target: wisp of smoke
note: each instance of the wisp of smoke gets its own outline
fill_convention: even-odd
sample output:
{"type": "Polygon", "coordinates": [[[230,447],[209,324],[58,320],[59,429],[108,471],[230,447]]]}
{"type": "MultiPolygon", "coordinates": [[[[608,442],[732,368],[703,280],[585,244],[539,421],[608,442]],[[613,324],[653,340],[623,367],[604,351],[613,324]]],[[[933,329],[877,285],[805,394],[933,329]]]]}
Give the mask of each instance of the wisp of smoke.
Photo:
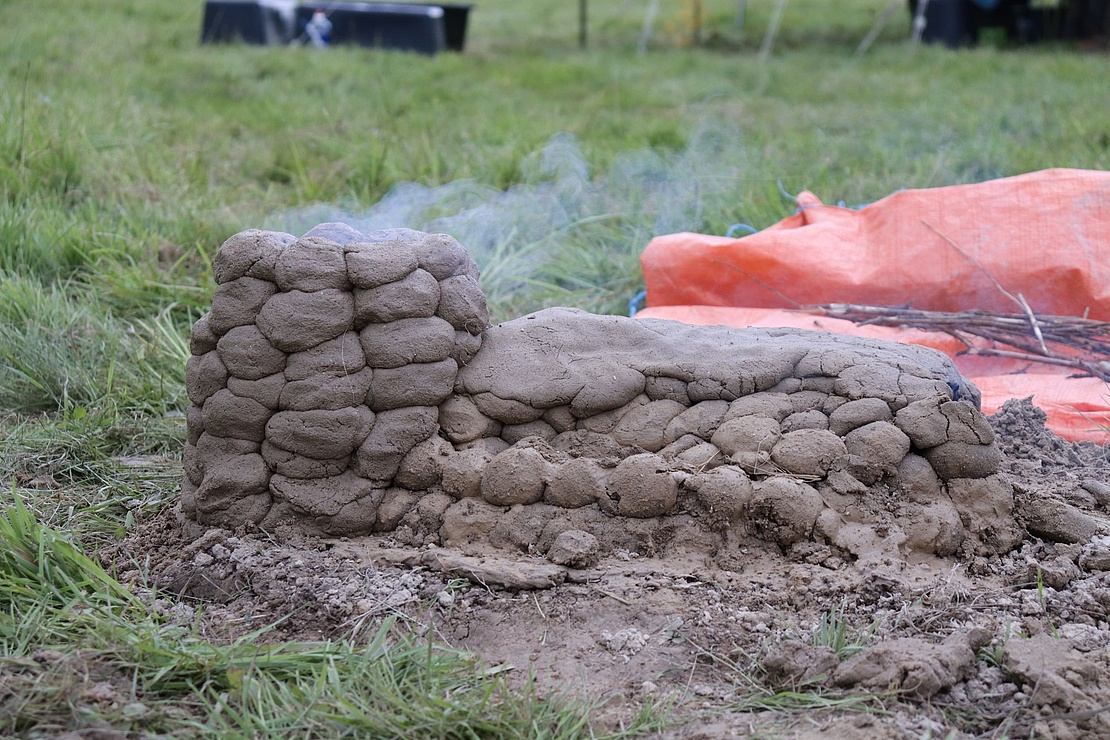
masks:
{"type": "Polygon", "coordinates": [[[727,203],[728,193],[735,193],[744,155],[737,132],[704,125],[692,135],[684,152],[670,152],[647,149],[618,155],[607,174],[594,175],[576,140],[571,134],[559,133],[522,162],[523,182],[502,190],[466,178],[435,187],[413,182],[399,182],[377,203],[369,207],[320,203],[270,215],[264,226],[300,235],[320,222],[343,222],[363,232],[402,227],[453,235],[469,250],[483,272],[483,285],[493,304],[504,303],[526,310],[570,298],[595,311],[624,305],[640,279],[635,259],[653,235],[706,228],[706,212],[726,213],[735,211],[736,203],[727,203]]]}

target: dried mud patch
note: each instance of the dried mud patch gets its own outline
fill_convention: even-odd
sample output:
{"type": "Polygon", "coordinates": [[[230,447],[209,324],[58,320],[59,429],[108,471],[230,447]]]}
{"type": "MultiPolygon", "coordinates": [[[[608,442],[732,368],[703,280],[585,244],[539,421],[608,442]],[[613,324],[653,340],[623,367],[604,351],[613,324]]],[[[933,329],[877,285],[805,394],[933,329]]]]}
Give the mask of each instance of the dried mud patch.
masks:
{"type": "Polygon", "coordinates": [[[1012,402],[991,419],[1003,457],[1003,471],[1017,489],[1018,516],[1033,533],[1006,555],[953,558],[879,556],[847,563],[808,542],[787,551],[766,543],[732,551],[728,557],[681,550],[662,560],[626,549],[598,557],[587,542],[570,543],[564,566],[539,557],[470,545],[466,552],[434,547],[403,547],[388,537],[275,541],[259,533],[213,529],[190,538],[168,509],[139,523],[112,551],[101,554],[125,580],[154,584],[177,597],[178,608],[197,608],[198,621],[210,637],[231,639],[281,620],[264,639],[316,639],[358,634],[397,614],[417,631],[476,654],[521,681],[531,674],[543,690],[575,693],[603,703],[598,720],[616,726],[650,701],[671,708],[665,737],[710,738],[773,732],[776,736],[865,738],[1019,736],[1074,738],[1110,736],[1110,532],[1108,525],[1110,466],[1104,447],[1064,442],[1050,434],[1030,402],[1012,402]]]}

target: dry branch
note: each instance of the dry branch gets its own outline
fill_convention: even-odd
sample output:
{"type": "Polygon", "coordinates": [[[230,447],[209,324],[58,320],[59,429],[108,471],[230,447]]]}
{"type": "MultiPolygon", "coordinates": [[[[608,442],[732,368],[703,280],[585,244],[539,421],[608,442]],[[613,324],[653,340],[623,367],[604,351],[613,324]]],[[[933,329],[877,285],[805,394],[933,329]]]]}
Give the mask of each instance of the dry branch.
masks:
{"type": "Polygon", "coordinates": [[[848,320],[858,324],[908,328],[945,333],[961,341],[967,347],[966,354],[1005,357],[1070,367],[1110,382],[1110,322],[1097,321],[1079,317],[1035,315],[1024,301],[1019,301],[1024,310],[1021,314],[973,310],[957,312],[934,312],[895,306],[874,306],[851,304],[826,304],[807,309],[830,317],[848,320]],[[970,337],[977,337],[1005,346],[1001,347],[977,347],[970,337]]]}

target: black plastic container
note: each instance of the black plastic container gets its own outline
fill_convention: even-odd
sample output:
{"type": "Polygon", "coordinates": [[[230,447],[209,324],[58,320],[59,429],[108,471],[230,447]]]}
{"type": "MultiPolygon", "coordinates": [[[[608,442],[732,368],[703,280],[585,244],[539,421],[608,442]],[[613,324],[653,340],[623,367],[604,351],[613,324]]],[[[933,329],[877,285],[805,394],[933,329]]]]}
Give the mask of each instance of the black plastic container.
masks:
{"type": "Polygon", "coordinates": [[[259,45],[288,43],[292,39],[294,3],[290,2],[260,2],[256,0],[206,0],[201,37],[201,43],[241,42],[259,45]]]}
{"type": "Polygon", "coordinates": [[[331,44],[351,44],[388,49],[409,51],[432,55],[446,49],[445,12],[443,6],[433,5],[342,2],[321,2],[297,6],[295,18],[296,32],[299,38],[305,38],[305,29],[315,10],[323,10],[332,24],[331,44]]]}
{"type": "MultiPolygon", "coordinates": [[[[926,43],[942,43],[951,48],[957,48],[972,45],[976,40],[976,29],[969,21],[969,0],[929,0],[925,10],[925,25],[920,39],[926,43]]],[[[917,0],[910,0],[910,9],[912,16],[916,17],[918,5],[917,0]]]]}
{"type": "Polygon", "coordinates": [[[473,4],[439,4],[444,12],[444,24],[446,49],[451,51],[462,52],[464,48],[469,12],[473,8],[473,4]]]}

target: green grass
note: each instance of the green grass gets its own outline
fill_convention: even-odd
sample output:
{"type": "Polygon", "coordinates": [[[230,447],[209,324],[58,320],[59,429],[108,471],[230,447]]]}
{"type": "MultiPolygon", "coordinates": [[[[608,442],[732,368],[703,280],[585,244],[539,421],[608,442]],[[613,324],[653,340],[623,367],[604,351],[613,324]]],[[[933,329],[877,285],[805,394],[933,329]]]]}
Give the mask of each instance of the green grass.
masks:
{"type": "MultiPolygon", "coordinates": [[[[735,694],[726,699],[728,709],[738,712],[765,712],[780,713],[785,717],[799,711],[832,710],[878,713],[884,711],[884,702],[891,697],[886,695],[844,691],[823,686],[820,677],[816,680],[798,685],[784,685],[770,678],[758,655],[750,654],[740,650],[726,655],[693,645],[698,657],[724,673],[736,688],[735,694]]],[[[839,624],[833,628],[834,635],[827,630],[830,624],[825,615],[813,640],[814,645],[830,647],[838,644],[847,656],[856,646],[845,641],[846,633],[840,633],[839,624]]]]}
{"type": "Polygon", "coordinates": [[[858,629],[852,626],[844,613],[844,605],[841,604],[829,611],[823,612],[813,632],[810,642],[813,646],[830,648],[836,653],[838,660],[843,661],[865,648],[868,639],[879,626],[877,621],[865,629],[858,629]]]}
{"type": "Polygon", "coordinates": [[[427,58],[354,49],[328,51],[198,46],[201,6],[147,2],[44,3],[32,15],[7,4],[0,12],[10,31],[0,38],[0,67],[8,83],[0,93],[0,268],[50,279],[92,279],[120,311],[149,315],[168,304],[203,306],[211,286],[204,269],[222,239],[243,227],[289,222],[291,208],[321,203],[363,213],[399,182],[415,182],[432,187],[465,179],[496,192],[517,184],[537,188],[553,180],[535,161],[553,135],[570,133],[581,149],[581,167],[593,186],[586,204],[561,193],[566,218],[549,217],[544,233],[513,233],[514,213],[505,214],[500,241],[473,245],[486,272],[496,271],[507,250],[544,255],[522,263],[510,298],[494,296],[499,317],[560,301],[618,312],[636,282],[635,257],[658,230],[688,228],[720,233],[739,221],[763,228],[791,211],[776,183],[793,192],[809,188],[831,202],[866,203],[899,189],[975,181],[1052,166],[1104,168],[1110,160],[1110,136],[1100,86],[1106,60],[1052,47],[960,51],[908,47],[908,19],[899,14],[868,55],[856,62],[851,54],[879,11],[872,2],[790,4],[775,52],[765,65],[754,58],[768,9],[754,4],[743,36],[734,28],[732,0],[706,1],[705,46],[686,44],[679,0],[662,3],[656,31],[645,55],[636,54],[643,9],[630,2],[591,2],[591,43],[578,49],[575,4],[482,3],[473,10],[466,54],[427,58]],[[613,216],[602,228],[574,229],[570,225],[603,215],[613,216]],[[627,164],[637,154],[656,158],[638,169],[627,164]]]}
{"type": "Polygon", "coordinates": [[[184,361],[188,358],[188,347],[183,338],[183,322],[173,320],[175,304],[170,303],[146,319],[120,320],[102,296],[92,285],[75,286],[64,283],[44,284],[34,277],[0,273],[0,407],[17,411],[60,411],[83,414],[107,404],[121,411],[163,412],[183,406],[184,361]]]}
{"type": "MultiPolygon", "coordinates": [[[[462,657],[410,641],[398,627],[374,646],[345,643],[265,648],[299,672],[253,669],[232,681],[227,671],[255,646],[208,644],[150,617],[76,556],[124,532],[133,518],[168,504],[177,489],[185,400],[182,375],[188,327],[211,301],[211,258],[223,239],[248,226],[307,228],[317,219],[344,215],[363,225],[406,225],[454,232],[474,252],[497,320],[556,303],[621,314],[641,285],[637,257],[652,235],[683,229],[722,234],[737,222],[764,228],[793,211],[788,194],[810,189],[829,202],[868,203],[900,188],[966,183],[1049,167],[1107,168],[1110,163],[1110,121],[1105,114],[1106,58],[1061,46],[910,49],[908,17],[900,13],[861,61],[852,54],[882,8],[872,0],[790,2],[771,58],[760,64],[756,53],[773,4],[751,2],[745,30],[736,29],[734,0],[704,0],[703,43],[695,46],[682,0],[664,0],[645,54],[638,53],[645,3],[611,0],[591,1],[589,47],[578,48],[577,4],[482,0],[472,12],[466,53],[424,57],[351,48],[326,50],[198,45],[203,4],[145,0],[55,0],[0,4],[0,477],[5,507],[26,502],[3,517],[9,542],[50,544],[23,554],[69,564],[49,573],[18,571],[29,563],[6,559],[5,572],[30,591],[4,596],[2,691],[17,686],[19,734],[44,734],[98,723],[126,730],[252,734],[274,729],[300,736],[358,730],[366,705],[344,706],[339,697],[383,683],[385,694],[428,697],[392,720],[411,729],[434,720],[440,690],[455,685],[482,710],[472,720],[488,737],[502,731],[487,723],[536,721],[564,735],[587,734],[583,707],[558,708],[463,667],[462,657]],[[115,714],[99,717],[78,700],[91,675],[132,686],[115,714]],[[188,664],[196,696],[156,676],[188,664]],[[36,649],[75,655],[75,660],[35,662],[36,649]],[[315,698],[311,718],[297,709],[306,695],[315,698]]],[[[747,701],[786,704],[810,701],[753,690],[747,701]]],[[[831,620],[826,640],[841,640],[840,623],[831,620]]]]}
{"type": "MultiPolygon", "coordinates": [[[[417,639],[388,620],[362,645],[349,642],[266,643],[267,627],[227,644],[215,644],[150,609],[151,593],[135,595],[60,534],[40,524],[17,495],[0,520],[0,663],[0,687],[5,699],[0,708],[0,734],[22,736],[109,727],[129,732],[214,737],[380,737],[477,738],[500,737],[570,738],[591,736],[587,705],[576,699],[538,696],[532,683],[514,693],[498,675],[482,669],[469,655],[417,639]]],[[[648,728],[654,719],[646,714],[629,734],[648,728]]]]}

